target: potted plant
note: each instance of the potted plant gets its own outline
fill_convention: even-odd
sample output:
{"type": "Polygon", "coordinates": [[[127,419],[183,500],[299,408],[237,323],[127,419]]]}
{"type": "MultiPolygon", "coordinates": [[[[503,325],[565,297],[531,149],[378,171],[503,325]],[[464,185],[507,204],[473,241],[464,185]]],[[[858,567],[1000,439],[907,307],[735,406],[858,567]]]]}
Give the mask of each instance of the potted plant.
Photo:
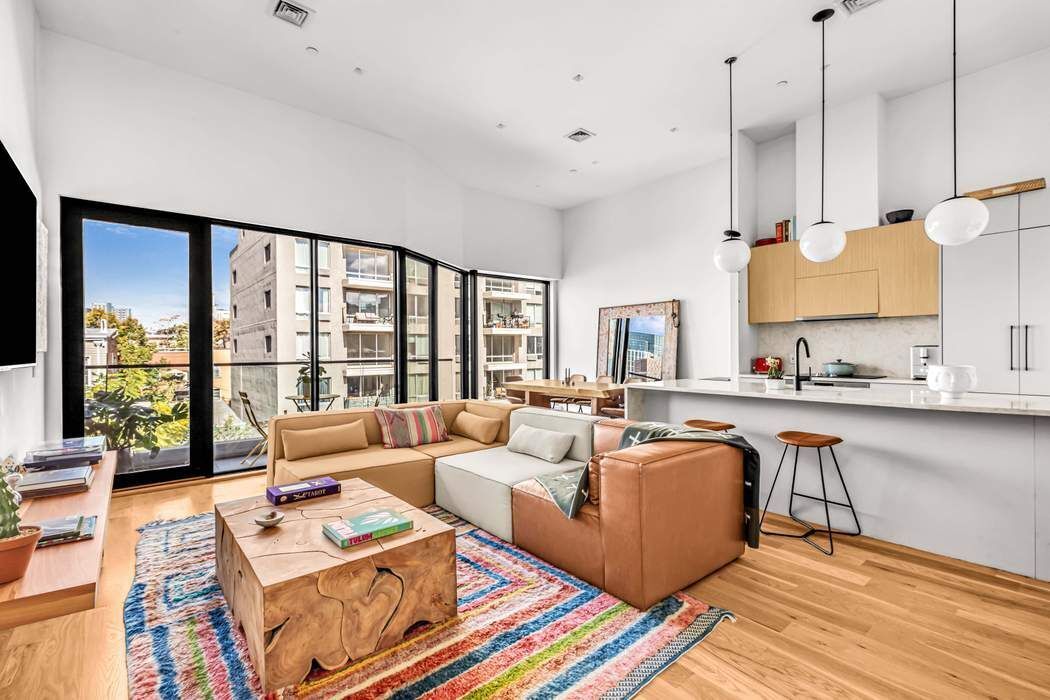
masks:
{"type": "Polygon", "coordinates": [[[152,458],[160,452],[161,437],[159,433],[188,419],[188,404],[184,401],[175,402],[169,410],[159,411],[147,399],[139,398],[130,386],[121,386],[109,391],[98,391],[85,402],[85,435],[102,435],[106,437],[107,449],[117,451],[118,472],[122,473],[133,466],[133,448],[148,450],[152,458]]]}
{"type": "Polygon", "coordinates": [[[18,510],[19,499],[13,487],[20,479],[20,474],[6,475],[0,483],[0,583],[5,583],[19,579],[25,574],[41,534],[41,529],[36,526],[21,526],[18,510]]]}
{"type": "Polygon", "coordinates": [[[766,390],[781,390],[785,388],[786,383],[783,377],[783,371],[781,361],[778,357],[766,357],[768,367],[765,382],[766,390]]]}
{"type": "MultiPolygon", "coordinates": [[[[298,380],[301,387],[301,394],[306,402],[310,402],[312,395],[311,360],[311,353],[306,353],[304,360],[305,364],[298,369],[298,380]]],[[[318,378],[326,376],[326,370],[323,365],[318,365],[318,378]]]]}

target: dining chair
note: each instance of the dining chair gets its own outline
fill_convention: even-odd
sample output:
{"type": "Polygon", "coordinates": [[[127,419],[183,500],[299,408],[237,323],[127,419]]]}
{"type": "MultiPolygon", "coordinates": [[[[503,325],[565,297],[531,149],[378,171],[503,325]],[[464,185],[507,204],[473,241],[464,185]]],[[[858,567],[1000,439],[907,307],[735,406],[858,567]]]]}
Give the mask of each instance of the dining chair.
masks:
{"type": "Polygon", "coordinates": [[[246,392],[239,391],[239,397],[246,417],[250,425],[257,431],[261,438],[241,460],[241,464],[248,463],[249,466],[254,466],[260,457],[266,452],[268,440],[268,435],[266,431],[259,422],[246,392]]]}
{"type": "MultiPolygon", "coordinates": [[[[621,394],[619,402],[617,406],[610,406],[599,409],[599,414],[611,418],[625,418],[625,411],[624,400],[625,394],[621,394]]],[[[629,384],[638,383],[644,381],[641,377],[628,377],[622,384],[629,384]]]]}
{"type": "MultiPolygon", "coordinates": [[[[550,399],[551,408],[556,410],[556,406],[563,406],[567,412],[569,405],[580,406],[577,402],[579,400],[574,397],[555,397],[550,399]]],[[[570,386],[579,383],[587,381],[586,375],[580,374],[570,374],[569,381],[570,386]]],[[[590,404],[589,398],[585,403],[590,404]]],[[[582,407],[579,411],[582,412],[582,407]]]]}
{"type": "MultiPolygon", "coordinates": [[[[506,389],[504,399],[512,404],[524,404],[524,399],[520,397],[507,395],[506,396],[506,389]]],[[[524,381],[524,377],[521,375],[507,375],[504,379],[504,384],[512,382],[517,382],[524,381]]]]}

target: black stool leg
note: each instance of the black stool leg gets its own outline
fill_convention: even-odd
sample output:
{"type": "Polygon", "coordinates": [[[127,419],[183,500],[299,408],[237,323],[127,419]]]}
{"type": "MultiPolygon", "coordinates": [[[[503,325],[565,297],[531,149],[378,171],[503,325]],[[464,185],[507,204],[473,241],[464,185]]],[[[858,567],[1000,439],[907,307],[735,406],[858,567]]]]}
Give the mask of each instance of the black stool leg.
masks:
{"type": "Polygon", "coordinates": [[[768,494],[767,497],[760,520],[760,532],[763,534],[778,534],[776,533],[769,533],[761,529],[764,521],[773,492],[789,446],[785,444],[780,461],[768,494]]]}
{"type": "Polygon", "coordinates": [[[840,532],[837,534],[844,534],[848,536],[856,536],[861,534],[861,528],[858,517],[853,505],[834,451],[833,447],[829,446],[829,450],[832,456],[846,499],[851,514],[855,522],[856,532],[840,532]]]}

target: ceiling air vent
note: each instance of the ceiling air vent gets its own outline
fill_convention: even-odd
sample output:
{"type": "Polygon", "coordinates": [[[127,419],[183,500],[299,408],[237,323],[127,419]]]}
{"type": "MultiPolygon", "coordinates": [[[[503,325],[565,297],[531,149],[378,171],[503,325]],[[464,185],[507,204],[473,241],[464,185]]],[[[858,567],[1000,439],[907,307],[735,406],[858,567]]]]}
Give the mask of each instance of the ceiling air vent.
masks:
{"type": "Polygon", "coordinates": [[[310,15],[311,11],[305,7],[291,3],[286,0],[279,0],[276,4],[273,11],[273,15],[277,18],[287,22],[297,27],[302,27],[310,15]]]}
{"type": "Polygon", "coordinates": [[[565,135],[565,137],[576,142],[582,142],[594,136],[594,133],[582,128],[580,128],[570,133],[565,135]]]}
{"type": "Polygon", "coordinates": [[[847,13],[851,15],[861,11],[882,0],[840,0],[840,4],[847,13]]]}

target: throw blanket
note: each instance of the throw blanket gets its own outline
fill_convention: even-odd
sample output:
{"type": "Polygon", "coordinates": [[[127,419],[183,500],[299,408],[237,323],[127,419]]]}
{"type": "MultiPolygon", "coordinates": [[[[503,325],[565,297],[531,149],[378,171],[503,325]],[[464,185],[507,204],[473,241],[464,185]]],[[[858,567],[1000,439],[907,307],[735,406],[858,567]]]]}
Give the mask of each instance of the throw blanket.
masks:
{"type": "MultiPolygon", "coordinates": [[[[737,435],[656,422],[639,422],[625,427],[618,448],[623,449],[648,442],[672,440],[681,440],[705,442],[717,442],[739,448],[743,451],[744,479],[742,496],[745,516],[745,538],[751,548],[759,547],[759,495],[760,457],[758,452],[746,439],[737,435]]],[[[568,518],[574,517],[587,498],[589,485],[587,466],[557,474],[545,475],[536,478],[568,518]]]]}

